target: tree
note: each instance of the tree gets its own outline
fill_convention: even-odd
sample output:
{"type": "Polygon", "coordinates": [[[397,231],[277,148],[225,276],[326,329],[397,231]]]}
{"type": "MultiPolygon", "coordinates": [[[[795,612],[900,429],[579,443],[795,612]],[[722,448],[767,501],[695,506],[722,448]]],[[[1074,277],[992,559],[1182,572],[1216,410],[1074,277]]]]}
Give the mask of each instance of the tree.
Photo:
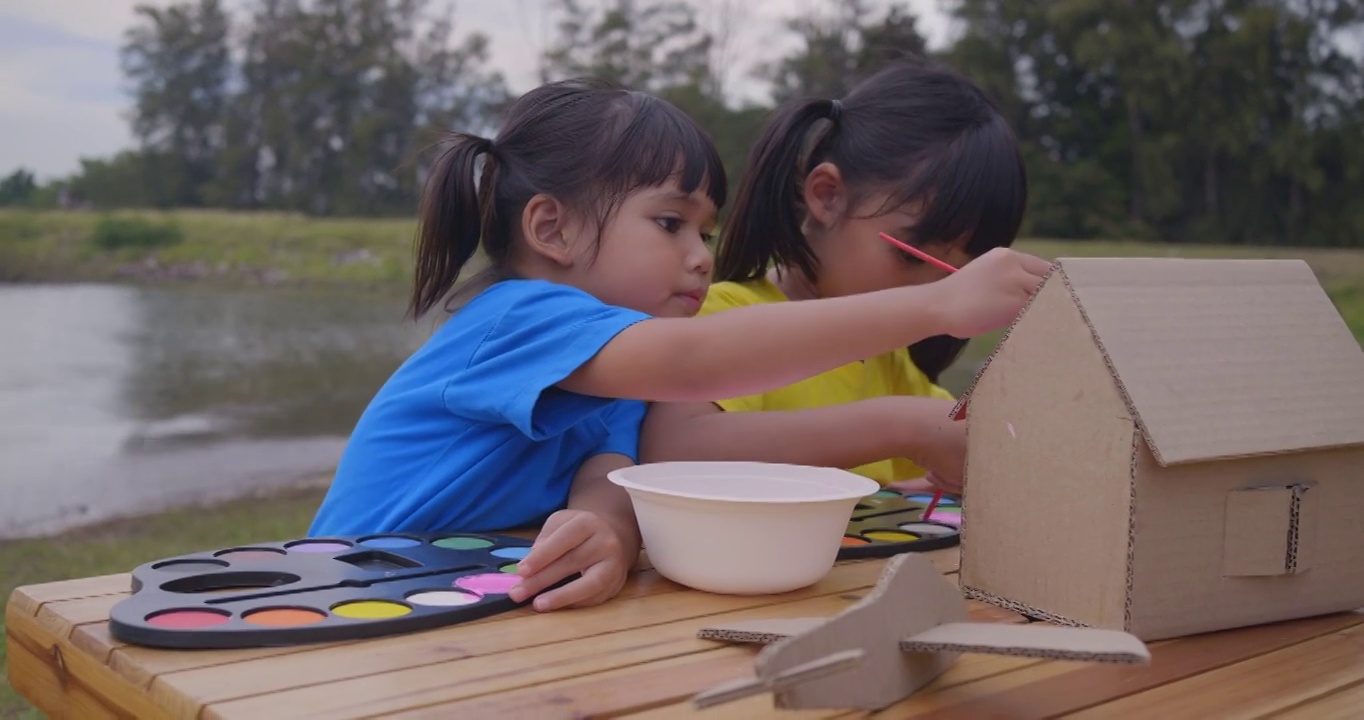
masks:
{"type": "Polygon", "coordinates": [[[844,95],[861,80],[873,74],[888,62],[899,59],[925,56],[927,43],[917,29],[916,18],[908,8],[898,3],[892,4],[880,19],[875,20],[868,0],[838,0],[829,14],[794,17],[787,21],[788,28],[800,38],[801,46],[795,53],[764,69],[773,84],[773,97],[778,103],[797,97],[815,97],[836,98],[844,95]]]}
{"type": "Polygon", "coordinates": [[[168,206],[203,205],[203,189],[215,176],[224,141],[222,121],[229,95],[228,84],[231,67],[229,43],[230,22],[219,0],[201,0],[193,4],[186,2],[163,8],[141,5],[134,10],[140,21],[127,32],[122,52],[123,71],[134,84],[135,107],[131,125],[143,148],[163,155],[160,169],[169,181],[162,185],[167,194],[155,196],[155,204],[168,206]]]}
{"type": "Polygon", "coordinates": [[[35,195],[38,189],[34,174],[23,167],[17,169],[11,174],[0,180],[0,207],[23,205],[28,204],[35,195]]]}

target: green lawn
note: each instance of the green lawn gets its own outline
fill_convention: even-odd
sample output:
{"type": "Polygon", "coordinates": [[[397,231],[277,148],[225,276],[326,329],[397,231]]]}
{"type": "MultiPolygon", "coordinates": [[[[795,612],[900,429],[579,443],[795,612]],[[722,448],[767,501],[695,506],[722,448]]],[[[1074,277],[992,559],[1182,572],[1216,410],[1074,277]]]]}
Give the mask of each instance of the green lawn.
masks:
{"type": "MultiPolygon", "coordinates": [[[[272,282],[358,287],[401,288],[407,280],[414,223],[409,220],[316,220],[293,215],[214,212],[122,213],[121,217],[150,218],[152,223],[175,223],[183,239],[179,244],[151,249],[127,247],[111,251],[100,250],[93,241],[100,215],[85,213],[0,211],[0,279],[72,280],[125,278],[128,265],[155,258],[157,268],[179,267],[193,277],[228,283],[259,281],[267,271],[272,282]]],[[[148,560],[202,549],[302,534],[320,498],[320,490],[309,490],[232,502],[209,513],[184,511],[106,524],[48,539],[0,543],[0,597],[7,602],[11,589],[20,585],[126,571],[148,560]]],[[[1364,339],[1364,250],[1329,250],[1166,245],[1133,243],[1026,240],[1017,247],[1045,257],[1082,256],[1291,257],[1303,258],[1312,266],[1358,338],[1364,339]]],[[[5,681],[0,681],[0,718],[25,717],[32,711],[5,681]]],[[[996,338],[988,337],[973,343],[966,359],[958,365],[949,385],[961,385],[969,374],[971,365],[989,352],[996,338]]]]}

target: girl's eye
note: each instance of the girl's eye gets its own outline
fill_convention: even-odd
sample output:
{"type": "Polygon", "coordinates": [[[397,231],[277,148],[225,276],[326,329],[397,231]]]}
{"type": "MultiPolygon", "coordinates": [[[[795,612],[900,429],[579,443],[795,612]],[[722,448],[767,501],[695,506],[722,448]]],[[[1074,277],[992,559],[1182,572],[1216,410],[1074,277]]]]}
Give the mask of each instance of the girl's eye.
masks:
{"type": "Polygon", "coordinates": [[[663,229],[670,234],[678,233],[683,225],[681,218],[666,217],[656,218],[655,222],[663,229]]]}

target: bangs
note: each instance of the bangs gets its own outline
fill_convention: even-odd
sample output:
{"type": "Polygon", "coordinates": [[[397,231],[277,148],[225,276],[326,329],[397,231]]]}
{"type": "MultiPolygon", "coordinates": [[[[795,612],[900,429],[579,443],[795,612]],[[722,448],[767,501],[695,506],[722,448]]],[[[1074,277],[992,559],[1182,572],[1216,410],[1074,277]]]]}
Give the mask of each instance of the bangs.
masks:
{"type": "Polygon", "coordinates": [[[674,177],[682,190],[688,194],[702,188],[718,210],[724,206],[727,194],[727,181],[722,162],[712,141],[694,121],[672,105],[646,94],[629,92],[616,117],[604,120],[622,125],[607,133],[607,141],[597,154],[600,164],[593,175],[604,180],[608,207],[613,207],[631,193],[642,188],[662,186],[674,177]]]}
{"type": "Polygon", "coordinates": [[[997,247],[1009,247],[1016,238],[1026,208],[1027,192],[1025,168],[1010,131],[1001,119],[996,118],[922,154],[914,165],[917,169],[902,192],[891,197],[885,211],[916,201],[922,210],[913,232],[915,243],[965,241],[964,251],[975,258],[997,247]]]}

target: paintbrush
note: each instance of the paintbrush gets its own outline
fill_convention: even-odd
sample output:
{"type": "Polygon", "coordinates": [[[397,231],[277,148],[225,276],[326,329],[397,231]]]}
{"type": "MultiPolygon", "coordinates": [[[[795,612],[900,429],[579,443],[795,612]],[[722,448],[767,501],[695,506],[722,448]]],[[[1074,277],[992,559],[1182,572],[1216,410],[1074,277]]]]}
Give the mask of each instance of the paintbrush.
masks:
{"type": "MultiPolygon", "coordinates": [[[[950,273],[956,273],[956,268],[883,232],[879,234],[881,238],[915,257],[950,273]]],[[[942,489],[936,489],[932,500],[921,517],[922,520],[927,521],[931,519],[931,515],[936,508],[942,498],[943,493],[942,489]]]]}

